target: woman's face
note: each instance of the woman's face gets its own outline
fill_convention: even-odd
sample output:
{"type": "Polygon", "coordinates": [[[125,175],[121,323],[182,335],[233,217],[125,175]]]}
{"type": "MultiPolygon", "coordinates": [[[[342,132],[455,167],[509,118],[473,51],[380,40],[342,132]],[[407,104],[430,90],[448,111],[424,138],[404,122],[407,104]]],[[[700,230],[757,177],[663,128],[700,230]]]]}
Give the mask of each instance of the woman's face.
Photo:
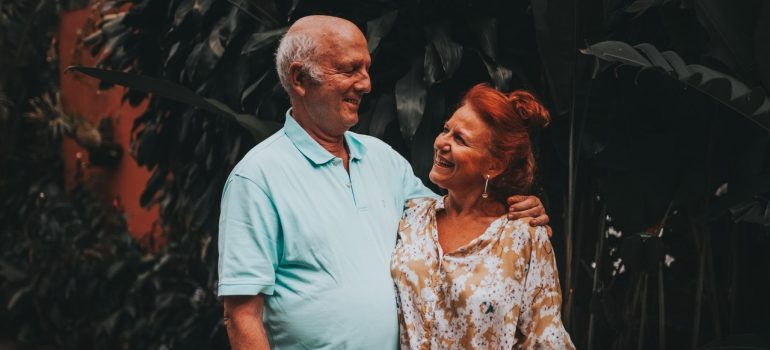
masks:
{"type": "Polygon", "coordinates": [[[434,141],[434,162],[429,175],[430,181],[447,190],[460,189],[464,191],[478,189],[480,193],[483,188],[486,175],[494,177],[501,172],[495,168],[500,168],[499,163],[490,153],[491,131],[478,114],[468,105],[464,105],[456,111],[446,123],[443,130],[434,141]]]}

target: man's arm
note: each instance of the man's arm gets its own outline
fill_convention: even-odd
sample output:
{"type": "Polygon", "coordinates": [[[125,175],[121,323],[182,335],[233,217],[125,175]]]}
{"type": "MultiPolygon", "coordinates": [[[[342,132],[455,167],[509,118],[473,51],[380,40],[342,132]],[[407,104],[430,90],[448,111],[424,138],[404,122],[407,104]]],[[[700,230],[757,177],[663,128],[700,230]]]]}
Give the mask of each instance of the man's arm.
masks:
{"type": "Polygon", "coordinates": [[[549,218],[541,201],[537,196],[523,195],[515,195],[508,198],[507,201],[509,205],[509,211],[508,216],[510,220],[529,217],[534,218],[529,222],[532,227],[546,225],[549,223],[549,218]]]}
{"type": "Polygon", "coordinates": [[[262,321],[262,315],[264,304],[264,298],[263,293],[255,296],[228,296],[224,297],[224,321],[227,331],[231,347],[234,350],[250,349],[263,350],[270,350],[268,339],[262,321]]]}
{"type": "Polygon", "coordinates": [[[545,226],[547,234],[549,238],[552,236],[552,230],[550,226],[548,226],[549,218],[541,201],[538,196],[518,195],[514,195],[507,199],[509,206],[508,218],[512,220],[531,217],[533,219],[529,221],[530,226],[545,226]]]}
{"type": "Polygon", "coordinates": [[[218,295],[224,299],[224,318],[232,349],[269,349],[269,345],[262,321],[263,308],[265,296],[273,293],[275,282],[275,271],[282,250],[280,228],[277,212],[271,200],[258,184],[250,179],[238,174],[233,174],[226,183],[223,193],[219,232],[219,261],[218,268],[219,276],[218,295]]]}

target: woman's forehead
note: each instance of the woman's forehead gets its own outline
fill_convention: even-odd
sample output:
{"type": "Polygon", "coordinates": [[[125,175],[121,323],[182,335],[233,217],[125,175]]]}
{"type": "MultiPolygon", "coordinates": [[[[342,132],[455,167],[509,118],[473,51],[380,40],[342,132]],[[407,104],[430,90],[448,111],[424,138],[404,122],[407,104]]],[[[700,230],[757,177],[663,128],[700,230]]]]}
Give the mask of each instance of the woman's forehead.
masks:
{"type": "Polygon", "coordinates": [[[486,137],[490,131],[488,126],[484,122],[479,114],[467,105],[459,108],[446,123],[450,129],[455,129],[460,133],[470,136],[481,137],[486,137]]]}

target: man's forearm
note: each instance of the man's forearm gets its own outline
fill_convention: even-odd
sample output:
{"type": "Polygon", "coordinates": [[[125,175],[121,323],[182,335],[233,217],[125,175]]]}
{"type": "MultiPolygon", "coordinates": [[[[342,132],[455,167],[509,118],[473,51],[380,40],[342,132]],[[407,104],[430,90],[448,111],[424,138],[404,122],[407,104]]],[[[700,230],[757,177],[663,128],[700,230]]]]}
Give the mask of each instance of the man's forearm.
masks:
{"type": "Polygon", "coordinates": [[[253,319],[227,319],[226,317],[225,322],[231,347],[234,350],[244,350],[249,349],[266,350],[270,349],[265,330],[261,320],[253,319]]]}
{"type": "Polygon", "coordinates": [[[224,308],[225,314],[224,319],[230,343],[233,350],[243,350],[247,349],[266,350],[270,349],[267,335],[262,322],[262,311],[264,302],[264,298],[261,294],[257,296],[239,296],[225,297],[224,308]]]}

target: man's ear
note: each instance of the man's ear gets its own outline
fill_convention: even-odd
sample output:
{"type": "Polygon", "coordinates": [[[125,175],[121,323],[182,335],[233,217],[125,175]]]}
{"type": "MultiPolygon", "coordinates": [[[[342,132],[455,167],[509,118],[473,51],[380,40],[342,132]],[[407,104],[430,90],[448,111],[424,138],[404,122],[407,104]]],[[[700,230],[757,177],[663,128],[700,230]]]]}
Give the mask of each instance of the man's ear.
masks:
{"type": "Polygon", "coordinates": [[[288,77],[289,82],[289,86],[292,91],[299,96],[304,96],[306,92],[306,87],[309,82],[309,78],[304,71],[302,65],[298,62],[292,62],[289,68],[289,73],[288,77]]]}

